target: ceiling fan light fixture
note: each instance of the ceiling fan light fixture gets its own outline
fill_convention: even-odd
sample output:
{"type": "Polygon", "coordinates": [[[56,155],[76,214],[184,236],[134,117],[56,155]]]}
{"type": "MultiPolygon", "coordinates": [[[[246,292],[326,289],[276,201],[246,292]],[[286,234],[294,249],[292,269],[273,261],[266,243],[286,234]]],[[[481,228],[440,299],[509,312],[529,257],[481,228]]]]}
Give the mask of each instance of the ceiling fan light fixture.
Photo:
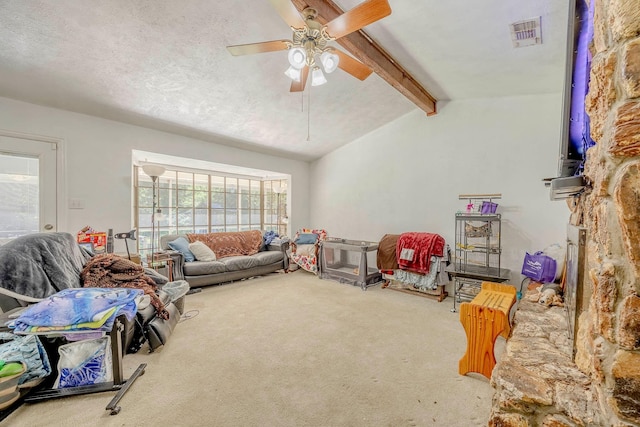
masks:
{"type": "Polygon", "coordinates": [[[327,81],[322,71],[319,67],[315,66],[313,69],[312,73],[311,84],[313,86],[318,86],[327,83],[327,81]]]}
{"type": "Polygon", "coordinates": [[[291,66],[297,69],[303,68],[306,63],[306,54],[305,50],[299,47],[296,47],[289,50],[288,57],[289,62],[291,66]]]}
{"type": "Polygon", "coordinates": [[[301,73],[300,69],[294,68],[293,66],[289,66],[287,70],[283,73],[287,76],[293,80],[293,81],[300,82],[301,74],[301,73]]]}
{"type": "Polygon", "coordinates": [[[339,62],[339,57],[335,54],[328,51],[324,51],[320,57],[320,61],[322,64],[325,72],[331,73],[337,69],[339,62]]]}

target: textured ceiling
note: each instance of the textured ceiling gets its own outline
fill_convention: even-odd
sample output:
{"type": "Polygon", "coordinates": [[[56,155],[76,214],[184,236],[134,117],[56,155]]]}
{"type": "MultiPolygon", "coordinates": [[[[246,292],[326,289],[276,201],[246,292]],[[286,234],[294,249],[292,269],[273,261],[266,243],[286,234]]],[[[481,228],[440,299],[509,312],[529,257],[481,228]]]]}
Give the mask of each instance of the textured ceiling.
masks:
{"type": "MultiPolygon", "coordinates": [[[[225,1],[197,0],[108,0],[87,2],[83,0],[0,0],[0,96],[69,110],[304,160],[313,160],[417,108],[375,74],[362,82],[339,70],[327,76],[329,83],[295,95],[289,92],[290,81],[283,73],[287,66],[286,51],[234,57],[224,47],[231,45],[292,38],[290,30],[267,0],[225,1]]],[[[561,92],[563,85],[568,5],[570,0],[486,0],[480,3],[463,0],[389,0],[393,14],[365,28],[366,32],[439,101],[479,98],[561,92]],[[508,23],[542,16],[543,45],[513,49],[508,23]]],[[[340,0],[335,2],[346,11],[362,0],[340,0]]]]}

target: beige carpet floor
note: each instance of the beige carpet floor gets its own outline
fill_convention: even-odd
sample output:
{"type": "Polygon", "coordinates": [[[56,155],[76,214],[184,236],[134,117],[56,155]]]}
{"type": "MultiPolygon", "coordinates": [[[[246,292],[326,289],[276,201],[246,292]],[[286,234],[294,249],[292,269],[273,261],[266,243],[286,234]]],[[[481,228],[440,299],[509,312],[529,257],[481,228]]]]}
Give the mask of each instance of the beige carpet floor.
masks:
{"type": "Polygon", "coordinates": [[[148,363],[146,373],[139,378],[120,402],[122,411],[113,417],[104,409],[114,392],[77,396],[23,405],[4,421],[2,425],[19,426],[407,426],[480,426],[488,424],[492,392],[488,380],[476,374],[459,376],[458,361],[465,351],[466,339],[457,314],[451,313],[452,299],[447,297],[442,303],[376,286],[363,291],[358,287],[319,279],[303,270],[287,274],[275,274],[235,283],[203,288],[202,292],[186,296],[184,320],[178,324],[167,345],[150,355],[146,346],[137,354],[125,356],[124,363],[127,376],[141,363],[148,363]]]}

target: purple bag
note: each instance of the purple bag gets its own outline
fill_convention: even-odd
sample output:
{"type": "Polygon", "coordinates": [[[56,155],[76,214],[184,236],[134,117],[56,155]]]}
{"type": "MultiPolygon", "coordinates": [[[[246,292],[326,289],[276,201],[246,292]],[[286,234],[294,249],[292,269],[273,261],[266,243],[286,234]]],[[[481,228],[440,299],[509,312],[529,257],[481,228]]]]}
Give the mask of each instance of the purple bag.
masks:
{"type": "Polygon", "coordinates": [[[485,201],[483,201],[481,207],[481,214],[492,214],[496,213],[496,212],[498,205],[499,204],[491,202],[485,201]]]}
{"type": "Polygon", "coordinates": [[[544,283],[551,283],[555,280],[556,266],[556,261],[552,258],[546,255],[541,250],[532,255],[526,252],[521,274],[537,282],[544,283]]]}

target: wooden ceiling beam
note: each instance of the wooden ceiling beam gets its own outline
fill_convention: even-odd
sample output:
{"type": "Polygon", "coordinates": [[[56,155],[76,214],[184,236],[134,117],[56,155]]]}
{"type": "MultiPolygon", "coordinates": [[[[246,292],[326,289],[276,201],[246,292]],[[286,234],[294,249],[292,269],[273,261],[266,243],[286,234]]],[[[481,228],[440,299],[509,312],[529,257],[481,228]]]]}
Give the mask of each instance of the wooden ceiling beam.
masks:
{"type": "MultiPolygon", "coordinates": [[[[340,45],[360,61],[368,66],[383,79],[430,116],[436,114],[436,99],[422,86],[380,46],[369,37],[362,29],[335,40],[340,45]]],[[[339,16],[344,12],[332,0],[290,0],[301,13],[306,7],[311,7],[317,10],[318,14],[317,20],[323,25],[339,16]]]]}

